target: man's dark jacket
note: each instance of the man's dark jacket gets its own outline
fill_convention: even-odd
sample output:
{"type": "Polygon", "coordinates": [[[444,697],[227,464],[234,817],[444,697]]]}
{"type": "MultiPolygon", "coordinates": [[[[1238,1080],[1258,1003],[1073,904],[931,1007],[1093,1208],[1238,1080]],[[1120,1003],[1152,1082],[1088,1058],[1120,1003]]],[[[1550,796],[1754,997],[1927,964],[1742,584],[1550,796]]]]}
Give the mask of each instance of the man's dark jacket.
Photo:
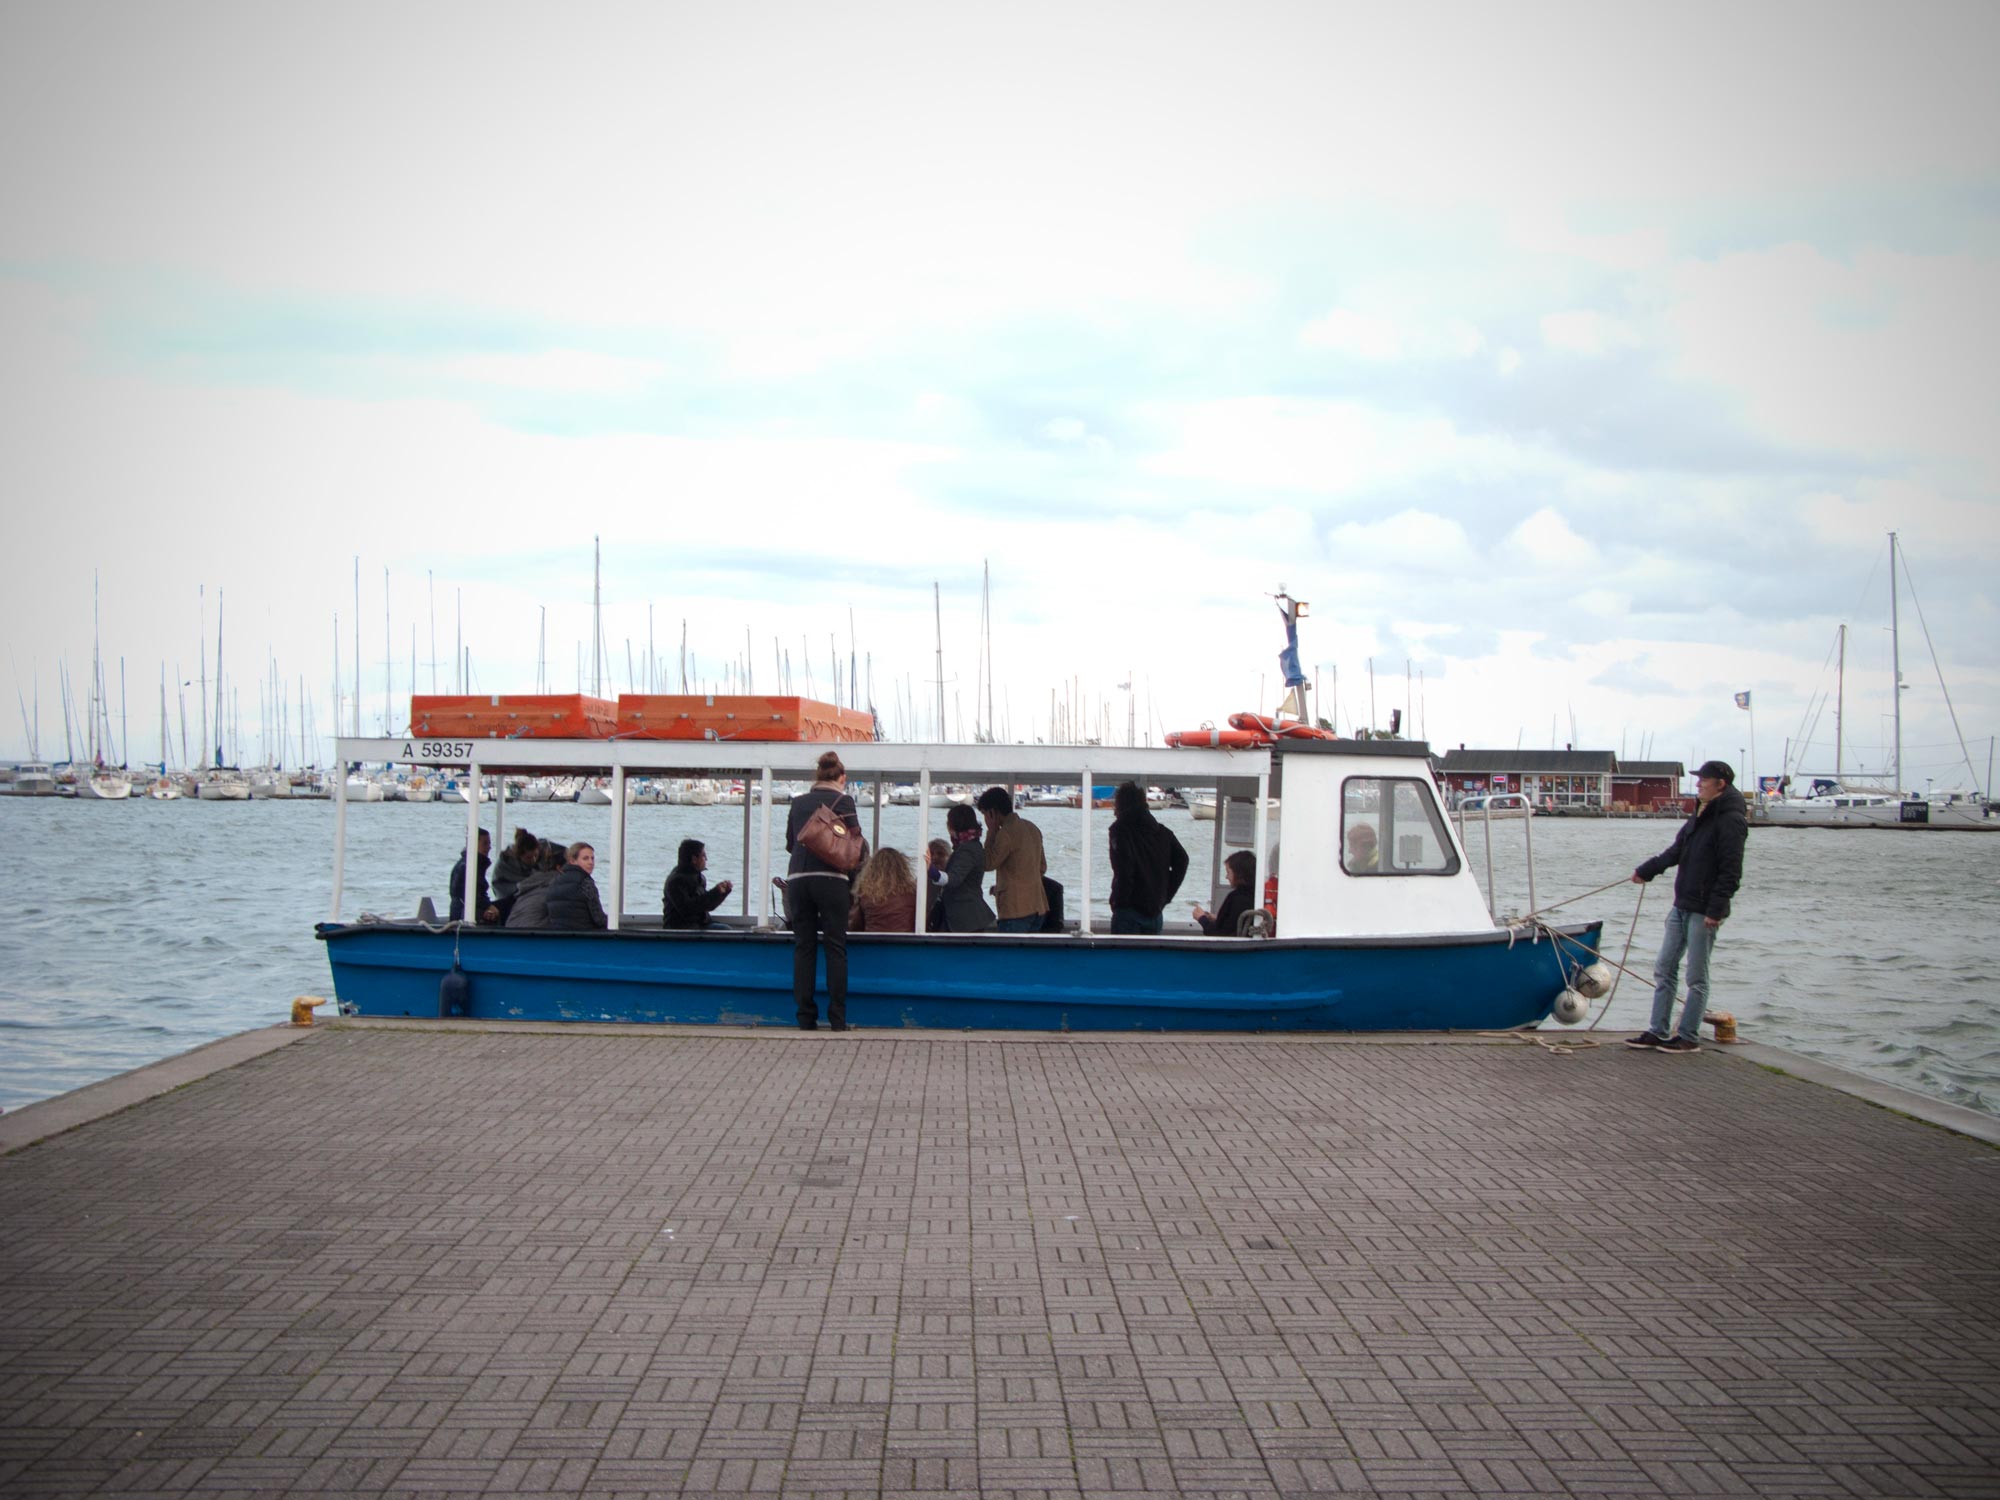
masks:
{"type": "Polygon", "coordinates": [[[548,888],[544,927],[557,930],[578,930],[607,929],[608,923],[594,880],[580,865],[570,864],[562,869],[548,888]]]}
{"type": "MultiPolygon", "coordinates": [[[[464,898],[465,859],[462,852],[451,872],[449,879],[450,904],[449,909],[449,921],[459,921],[465,919],[464,898]]],[[[491,903],[488,894],[487,872],[490,864],[490,855],[482,854],[478,857],[475,885],[476,899],[473,916],[475,922],[491,903]]]]}
{"type": "Polygon", "coordinates": [[[1161,914],[1176,894],[1189,868],[1189,857],[1174,833],[1145,810],[1114,820],[1108,834],[1109,860],[1112,872],[1110,902],[1112,909],[1127,908],[1150,918],[1161,914]]]}
{"type": "Polygon", "coordinates": [[[1670,848],[1639,865],[1634,873],[1648,882],[1671,866],[1679,866],[1675,883],[1674,906],[1721,921],[1730,915],[1731,899],[1740,886],[1748,825],[1747,805],[1742,794],[1731,784],[1683,824],[1670,848]]]}
{"type": "Polygon", "coordinates": [[[663,927],[670,929],[699,929],[708,925],[710,915],[730,893],[718,889],[711,891],[706,888],[705,875],[702,871],[683,865],[674,868],[667,876],[663,891],[663,927]]]}

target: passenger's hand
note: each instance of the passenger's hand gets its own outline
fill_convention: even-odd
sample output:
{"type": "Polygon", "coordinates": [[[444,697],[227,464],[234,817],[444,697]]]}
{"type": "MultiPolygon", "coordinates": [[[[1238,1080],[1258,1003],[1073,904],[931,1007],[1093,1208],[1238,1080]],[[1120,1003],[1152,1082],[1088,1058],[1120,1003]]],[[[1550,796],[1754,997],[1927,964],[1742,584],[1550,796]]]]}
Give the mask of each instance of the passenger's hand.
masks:
{"type": "Polygon", "coordinates": [[[1705,924],[1708,929],[1713,930],[1718,928],[1721,924],[1721,919],[1711,916],[1705,918],[1705,924]]]}
{"type": "Polygon", "coordinates": [[[1635,872],[1630,878],[1631,883],[1637,883],[1642,884],[1646,883],[1643,877],[1635,872]]]}
{"type": "Polygon", "coordinates": [[[718,890],[726,895],[733,890],[733,882],[726,879],[719,883],[718,890]]]}
{"type": "Polygon", "coordinates": [[[1199,921],[1205,919],[1210,915],[1204,908],[1197,904],[1192,908],[1192,915],[1195,920],[1199,921]]]}

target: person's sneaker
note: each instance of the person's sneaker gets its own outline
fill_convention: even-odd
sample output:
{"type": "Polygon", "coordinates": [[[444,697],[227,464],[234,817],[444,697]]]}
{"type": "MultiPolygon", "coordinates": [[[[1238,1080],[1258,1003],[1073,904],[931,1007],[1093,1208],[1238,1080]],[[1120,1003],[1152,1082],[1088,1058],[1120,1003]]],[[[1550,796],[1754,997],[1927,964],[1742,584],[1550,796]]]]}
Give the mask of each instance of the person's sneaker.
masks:
{"type": "Polygon", "coordinates": [[[1701,1051],[1699,1044],[1688,1038],[1677,1035],[1658,1044],[1658,1050],[1663,1053],[1676,1054],[1691,1054],[1701,1051]]]}
{"type": "Polygon", "coordinates": [[[1631,1048],[1641,1050],[1652,1050],[1660,1048],[1663,1044],[1663,1039],[1649,1030],[1636,1037],[1627,1039],[1625,1045],[1631,1048]]]}

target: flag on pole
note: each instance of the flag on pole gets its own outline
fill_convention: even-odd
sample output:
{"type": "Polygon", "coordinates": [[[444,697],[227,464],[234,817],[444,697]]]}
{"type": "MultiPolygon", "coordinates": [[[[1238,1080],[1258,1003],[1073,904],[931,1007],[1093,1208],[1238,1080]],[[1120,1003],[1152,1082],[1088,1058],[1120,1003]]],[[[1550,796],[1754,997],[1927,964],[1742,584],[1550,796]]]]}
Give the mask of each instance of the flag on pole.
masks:
{"type": "Polygon", "coordinates": [[[1737,707],[1747,710],[1751,708],[1751,691],[1742,691],[1734,694],[1734,700],[1737,707]]]}

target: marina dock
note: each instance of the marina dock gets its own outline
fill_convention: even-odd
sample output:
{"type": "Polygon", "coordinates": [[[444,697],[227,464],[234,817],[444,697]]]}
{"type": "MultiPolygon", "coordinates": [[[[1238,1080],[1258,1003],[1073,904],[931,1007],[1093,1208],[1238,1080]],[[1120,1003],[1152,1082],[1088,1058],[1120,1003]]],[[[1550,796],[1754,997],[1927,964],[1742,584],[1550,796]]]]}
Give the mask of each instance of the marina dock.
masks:
{"type": "Polygon", "coordinates": [[[1547,1047],[1504,1038],[852,1033],[350,1021],[258,1033],[0,1118],[0,1490],[9,1495],[1231,1495],[1951,1495],[2000,1492],[2000,1120],[1911,1101],[1826,1088],[1798,1059],[1750,1046],[1670,1059],[1563,1032],[1547,1047]]]}

